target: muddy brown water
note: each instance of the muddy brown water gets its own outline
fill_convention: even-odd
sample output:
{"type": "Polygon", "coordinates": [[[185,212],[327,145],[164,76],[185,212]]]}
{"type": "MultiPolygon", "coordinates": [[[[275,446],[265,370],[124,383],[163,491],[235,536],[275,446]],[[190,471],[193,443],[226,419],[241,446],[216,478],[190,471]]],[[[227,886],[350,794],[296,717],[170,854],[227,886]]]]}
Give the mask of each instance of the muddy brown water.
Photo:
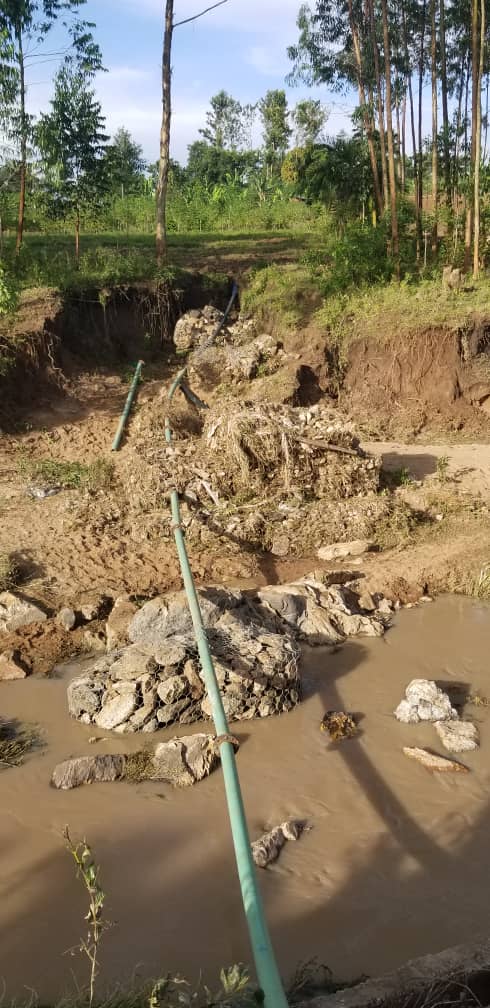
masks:
{"type": "MultiPolygon", "coordinates": [[[[488,930],[488,879],[490,863],[490,708],[469,708],[481,732],[481,748],[466,758],[471,774],[433,776],[401,754],[405,743],[440,748],[432,725],[402,726],[391,715],[409,680],[417,676],[466,685],[471,690],[490,695],[490,604],[451,596],[400,614],[384,640],[354,639],[336,653],[323,649],[308,650],[304,659],[305,701],[284,717],[235,726],[243,745],[237,758],[252,837],[290,816],[307,818],[313,828],[296,843],[290,841],[276,864],[259,874],[272,934],[284,976],[290,976],[298,962],[317,956],[342,978],[377,974],[419,954],[441,950],[488,930]],[[360,714],[362,735],[332,748],[318,728],[324,710],[342,707],[360,714]]],[[[84,897],[60,835],[66,823],[75,837],[87,837],[96,852],[107,897],[107,915],[115,924],[103,940],[101,985],[178,970],[195,981],[201,970],[212,983],[222,965],[251,961],[237,883],[220,771],[192,789],[176,792],[161,784],[101,784],[61,793],[48,787],[53,764],[70,755],[137,748],[142,739],[112,735],[106,743],[88,744],[93,731],[67,718],[65,681],[33,679],[0,685],[2,715],[39,723],[48,746],[21,767],[0,772],[2,823],[0,847],[0,972],[9,996],[23,999],[33,988],[42,999],[51,999],[85,982],[87,970],[79,955],[68,954],[83,933],[84,897]]]]}

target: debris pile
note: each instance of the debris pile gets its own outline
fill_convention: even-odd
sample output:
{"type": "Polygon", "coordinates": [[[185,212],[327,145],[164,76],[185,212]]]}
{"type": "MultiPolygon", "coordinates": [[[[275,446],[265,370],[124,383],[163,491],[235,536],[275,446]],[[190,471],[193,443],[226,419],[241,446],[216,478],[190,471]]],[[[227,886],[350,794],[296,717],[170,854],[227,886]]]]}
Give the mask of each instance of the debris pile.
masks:
{"type": "MultiPolygon", "coordinates": [[[[299,639],[314,644],[336,644],[351,634],[382,635],[387,618],[378,611],[366,613],[361,608],[358,595],[347,588],[306,579],[295,584],[268,587],[252,593],[219,588],[200,590],[199,596],[210,647],[227,717],[232,721],[283,713],[293,708],[300,698],[300,681],[298,669],[299,639]]],[[[154,732],[160,727],[176,723],[187,724],[212,716],[198,659],[191,619],[184,593],[180,592],[149,600],[136,613],[128,612],[126,625],[120,627],[121,640],[127,639],[132,643],[115,648],[96,658],[83,674],[72,680],[67,689],[69,713],[84,723],[119,732],[154,732]]]]}
{"type": "Polygon", "coordinates": [[[216,336],[216,329],[222,318],[222,314],[210,305],[200,310],[192,310],[183,315],[177,322],[174,333],[174,345],[180,353],[190,353],[188,364],[191,379],[198,382],[205,388],[221,384],[225,376],[232,381],[249,380],[257,376],[258,370],[275,369],[286,356],[279,341],[267,333],[258,333],[254,321],[240,316],[232,323],[225,324],[216,336]]]}
{"type": "MultiPolygon", "coordinates": [[[[134,511],[158,511],[159,528],[171,538],[170,518],[161,515],[161,502],[175,486],[182,497],[182,518],[189,544],[219,544],[219,550],[236,549],[236,544],[265,549],[278,556],[301,555],[340,540],[371,538],[380,520],[390,512],[391,502],[387,496],[378,494],[380,460],[364,453],[350,427],[338,419],[332,411],[317,404],[307,408],[226,400],[199,414],[177,400],[170,417],[175,434],[172,445],[165,444],[162,433],[155,438],[155,428],[135,430],[138,466],[128,473],[128,495],[134,511]],[[193,418],[203,423],[202,433],[189,430],[193,418]]],[[[159,423],[163,425],[165,402],[159,401],[159,423]]]]}

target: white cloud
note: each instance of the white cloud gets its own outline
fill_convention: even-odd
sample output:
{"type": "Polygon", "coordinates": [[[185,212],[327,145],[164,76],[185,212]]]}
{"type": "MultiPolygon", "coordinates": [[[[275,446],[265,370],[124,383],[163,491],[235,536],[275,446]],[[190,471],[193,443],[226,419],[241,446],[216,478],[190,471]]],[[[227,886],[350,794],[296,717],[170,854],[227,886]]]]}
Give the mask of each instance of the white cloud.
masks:
{"type": "MultiPolygon", "coordinates": [[[[201,24],[212,22],[216,26],[246,31],[257,35],[272,31],[276,36],[279,25],[282,32],[286,24],[294,28],[301,0],[249,0],[231,0],[205,15],[201,24]]],[[[145,12],[162,22],[162,0],[122,0],[129,11],[145,12]]],[[[210,4],[210,0],[175,0],[175,20],[179,21],[198,13],[210,4]]]]}

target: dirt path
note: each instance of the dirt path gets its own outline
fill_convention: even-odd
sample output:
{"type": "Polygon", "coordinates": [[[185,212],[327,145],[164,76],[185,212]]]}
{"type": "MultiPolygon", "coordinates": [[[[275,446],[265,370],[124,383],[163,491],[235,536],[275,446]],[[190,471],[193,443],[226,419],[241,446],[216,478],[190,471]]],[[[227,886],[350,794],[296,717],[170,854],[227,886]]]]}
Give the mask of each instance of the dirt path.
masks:
{"type": "Polygon", "coordinates": [[[480,443],[466,443],[457,445],[444,443],[428,444],[408,444],[393,442],[366,442],[362,445],[368,451],[382,456],[384,469],[391,472],[406,470],[410,478],[421,481],[434,480],[441,482],[441,476],[454,482],[460,489],[476,496],[480,494],[486,499],[490,496],[490,444],[480,443]],[[442,459],[442,474],[440,469],[442,459]]]}

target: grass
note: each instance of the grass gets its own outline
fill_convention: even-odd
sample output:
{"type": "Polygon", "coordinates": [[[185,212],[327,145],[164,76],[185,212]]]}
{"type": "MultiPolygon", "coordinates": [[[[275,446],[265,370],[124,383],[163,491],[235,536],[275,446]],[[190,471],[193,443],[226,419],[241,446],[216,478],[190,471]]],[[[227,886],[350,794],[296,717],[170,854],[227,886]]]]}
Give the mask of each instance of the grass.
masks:
{"type": "MultiPolygon", "coordinates": [[[[74,257],[72,236],[64,234],[26,234],[20,256],[16,259],[14,252],[14,239],[11,235],[3,241],[4,259],[18,288],[47,287],[65,288],[143,281],[158,279],[160,275],[156,262],[154,236],[150,234],[101,233],[84,235],[82,239],[80,261],[77,267],[74,257]]],[[[277,232],[272,231],[233,233],[188,233],[168,236],[168,255],[170,267],[234,273],[259,265],[266,266],[275,261],[295,262],[316,242],[314,232],[283,231],[277,232]]]]}
{"type": "Polygon", "coordinates": [[[49,459],[36,461],[22,456],[19,463],[19,469],[23,477],[35,482],[52,487],[57,486],[67,489],[85,488],[91,490],[106,489],[112,484],[114,472],[114,464],[109,460],[100,458],[89,464],[67,461],[58,461],[49,459]]]}
{"type": "Polygon", "coordinates": [[[473,597],[483,599],[490,599],[490,563],[486,563],[481,568],[478,575],[473,580],[470,593],[473,597]]]}
{"type": "Polygon", "coordinates": [[[39,744],[39,735],[36,729],[31,726],[15,721],[7,721],[0,718],[0,769],[18,766],[24,762],[24,756],[39,744]]]}
{"type": "Polygon", "coordinates": [[[20,575],[19,569],[16,563],[10,555],[4,552],[0,552],[0,592],[11,590],[13,588],[18,584],[20,575]]]}

